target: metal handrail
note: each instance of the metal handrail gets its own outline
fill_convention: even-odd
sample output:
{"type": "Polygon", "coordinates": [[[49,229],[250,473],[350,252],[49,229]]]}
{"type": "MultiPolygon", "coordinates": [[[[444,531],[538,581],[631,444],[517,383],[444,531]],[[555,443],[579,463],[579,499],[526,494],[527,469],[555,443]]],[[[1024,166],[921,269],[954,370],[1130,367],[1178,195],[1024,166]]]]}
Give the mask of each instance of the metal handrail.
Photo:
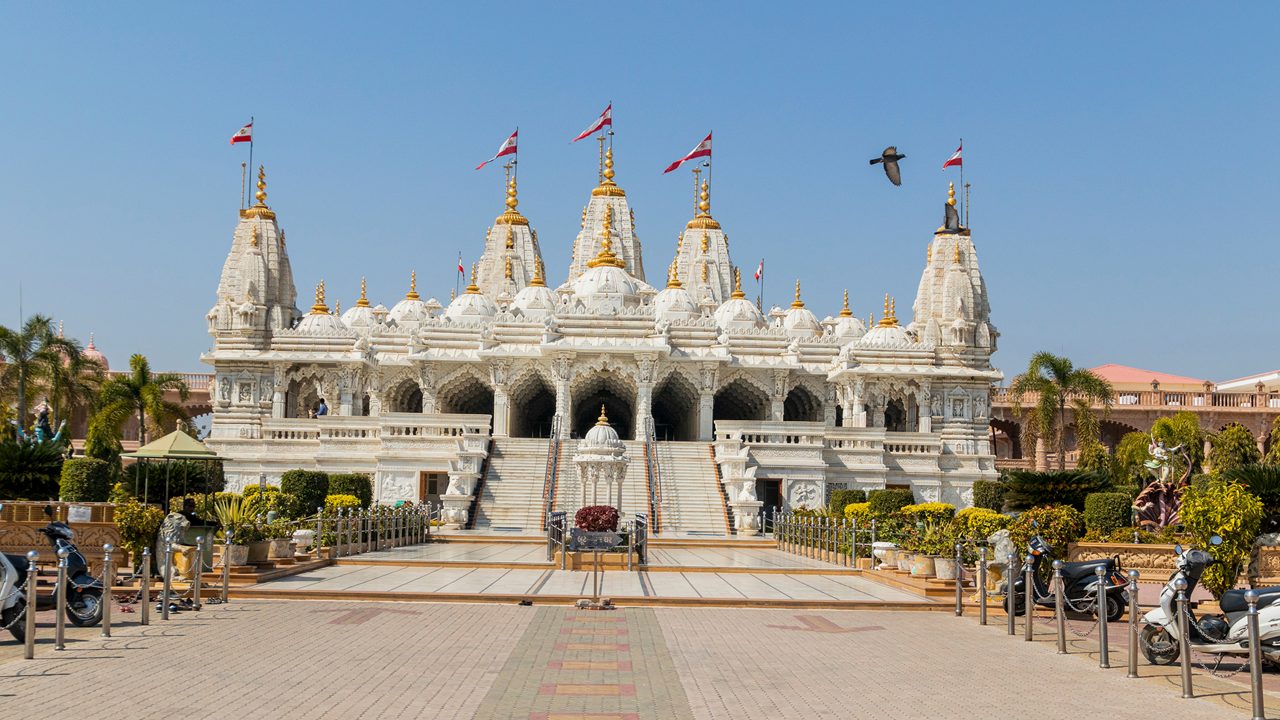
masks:
{"type": "Polygon", "coordinates": [[[654,420],[652,416],[645,418],[645,456],[647,465],[649,481],[649,517],[653,518],[654,524],[654,532],[661,532],[661,466],[657,457],[657,450],[656,427],[654,420]]]}
{"type": "Polygon", "coordinates": [[[561,418],[557,416],[553,418],[548,446],[548,456],[544,478],[544,486],[543,497],[544,511],[543,520],[545,524],[549,516],[553,511],[555,495],[555,486],[558,473],[558,463],[560,451],[560,441],[559,437],[561,418]]]}

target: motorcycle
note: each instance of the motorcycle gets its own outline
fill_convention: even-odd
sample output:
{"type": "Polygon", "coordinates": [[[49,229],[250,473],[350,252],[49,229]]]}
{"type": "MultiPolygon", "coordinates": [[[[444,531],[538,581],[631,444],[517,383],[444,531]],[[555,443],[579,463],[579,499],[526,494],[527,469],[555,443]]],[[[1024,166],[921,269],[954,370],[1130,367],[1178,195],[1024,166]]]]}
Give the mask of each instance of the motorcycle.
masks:
{"type": "MultiPolygon", "coordinates": [[[[89,572],[87,562],[73,542],[75,533],[67,524],[60,521],[51,521],[38,531],[48,539],[54,551],[64,548],[70,552],[67,559],[66,614],[69,621],[78,627],[90,627],[99,624],[102,618],[104,589],[101,580],[89,572]]],[[[27,560],[25,556],[0,552],[0,625],[21,643],[25,640],[25,626],[22,621],[30,598],[26,598],[27,560]]],[[[56,609],[57,597],[53,591],[42,593],[36,592],[36,610],[56,609]]],[[[52,508],[45,507],[46,516],[52,517],[52,508]]]]}
{"type": "MultiPolygon", "coordinates": [[[[1179,627],[1176,621],[1176,596],[1175,581],[1181,576],[1187,583],[1186,593],[1189,597],[1206,569],[1217,562],[1204,550],[1178,547],[1174,573],[1162,590],[1159,605],[1144,616],[1145,625],[1140,635],[1140,648],[1150,663],[1168,665],[1178,660],[1180,654],[1179,627]]],[[[1249,656],[1246,590],[1237,589],[1224,592],[1219,603],[1224,614],[1198,617],[1189,604],[1187,611],[1188,641],[1191,649],[1204,653],[1242,657],[1249,656]]],[[[1280,663],[1280,587],[1258,588],[1259,634],[1264,659],[1272,664],[1280,663]]],[[[1222,543],[1220,536],[1212,536],[1210,543],[1216,546],[1222,543]]]]}
{"type": "MultiPolygon", "coordinates": [[[[1097,616],[1097,567],[1104,567],[1105,614],[1108,622],[1114,622],[1123,617],[1127,604],[1127,579],[1116,558],[1064,563],[1062,569],[1064,589],[1064,604],[1068,610],[1097,616]]],[[[1055,594],[1040,572],[1043,561],[1052,559],[1050,547],[1038,534],[1028,542],[1033,570],[1033,601],[1037,606],[1055,608],[1055,594]]],[[[1026,611],[1025,566],[1009,585],[1013,590],[1005,592],[1005,610],[1009,611],[1011,604],[1013,613],[1019,616],[1026,611]]]]}

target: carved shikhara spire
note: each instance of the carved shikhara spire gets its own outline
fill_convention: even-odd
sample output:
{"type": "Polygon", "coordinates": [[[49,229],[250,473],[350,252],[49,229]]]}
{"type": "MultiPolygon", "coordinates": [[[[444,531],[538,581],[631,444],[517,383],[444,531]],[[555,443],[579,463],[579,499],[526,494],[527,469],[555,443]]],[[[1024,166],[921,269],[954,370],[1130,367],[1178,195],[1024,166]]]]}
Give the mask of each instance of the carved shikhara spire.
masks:
{"type": "Polygon", "coordinates": [[[366,278],[362,277],[360,287],[360,296],[356,304],[357,307],[369,307],[370,305],[367,298],[366,278]]]}
{"type": "Polygon", "coordinates": [[[741,299],[745,298],[745,294],[741,288],[741,275],[740,268],[736,267],[734,269],[734,290],[730,296],[734,299],[741,299]]]}
{"type": "Polygon", "coordinates": [[[330,311],[325,302],[325,283],[322,279],[316,286],[314,303],[311,309],[311,315],[329,314],[330,311]]]}
{"type": "Polygon", "coordinates": [[[804,308],[805,304],[801,298],[801,283],[799,279],[797,279],[795,285],[794,299],[790,306],[793,308],[804,308]]]}
{"type": "Polygon", "coordinates": [[[840,317],[852,317],[853,315],[849,306],[848,293],[846,288],[843,293],[843,307],[839,314],[840,317]]]}
{"type": "Polygon", "coordinates": [[[411,271],[410,291],[406,294],[405,299],[410,300],[419,300],[420,296],[416,290],[416,270],[411,271]]]}
{"type": "Polygon", "coordinates": [[[468,294],[479,294],[480,290],[476,282],[477,267],[478,267],[477,263],[473,263],[471,271],[470,282],[465,291],[468,294]]]}
{"type": "MultiPolygon", "coordinates": [[[[604,266],[621,268],[625,267],[625,263],[612,251],[612,226],[613,210],[611,205],[606,205],[601,225],[602,238],[600,251],[596,257],[587,263],[588,267],[592,268],[604,266]]],[[[611,172],[606,169],[606,176],[611,172]]]]}

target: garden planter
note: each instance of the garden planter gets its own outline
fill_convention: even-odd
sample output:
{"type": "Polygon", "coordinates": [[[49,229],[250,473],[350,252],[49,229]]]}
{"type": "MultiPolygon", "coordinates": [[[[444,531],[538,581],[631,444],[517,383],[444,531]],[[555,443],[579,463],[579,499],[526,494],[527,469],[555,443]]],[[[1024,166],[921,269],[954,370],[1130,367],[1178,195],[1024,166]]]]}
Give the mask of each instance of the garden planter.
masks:
{"type": "Polygon", "coordinates": [[[268,559],[268,555],[270,546],[270,541],[263,540],[254,542],[248,545],[248,550],[247,563],[264,562],[268,559]]]}
{"type": "Polygon", "coordinates": [[[888,569],[892,567],[896,567],[896,558],[897,548],[893,543],[881,541],[876,541],[873,545],[872,551],[874,556],[878,561],[874,566],[878,569],[888,569]]]}
{"type": "Polygon", "coordinates": [[[277,538],[269,540],[268,558],[273,559],[292,558],[292,553],[290,549],[291,538],[277,538]]]}
{"type": "Polygon", "coordinates": [[[934,557],[934,566],[936,577],[943,580],[953,580],[957,577],[956,564],[954,557],[934,557]]]}
{"type": "Polygon", "coordinates": [[[224,544],[223,549],[227,554],[231,566],[242,566],[248,564],[249,547],[245,545],[235,545],[225,546],[224,544]]]}
{"type": "Polygon", "coordinates": [[[897,569],[903,571],[910,571],[914,554],[908,551],[899,550],[896,554],[896,559],[897,569]]]}
{"type": "Polygon", "coordinates": [[[292,539],[295,544],[294,554],[305,554],[315,538],[315,531],[310,529],[299,529],[294,532],[292,539]]]}
{"type": "Polygon", "coordinates": [[[910,569],[912,577],[929,577],[935,575],[934,557],[921,553],[914,554],[910,569]]]}

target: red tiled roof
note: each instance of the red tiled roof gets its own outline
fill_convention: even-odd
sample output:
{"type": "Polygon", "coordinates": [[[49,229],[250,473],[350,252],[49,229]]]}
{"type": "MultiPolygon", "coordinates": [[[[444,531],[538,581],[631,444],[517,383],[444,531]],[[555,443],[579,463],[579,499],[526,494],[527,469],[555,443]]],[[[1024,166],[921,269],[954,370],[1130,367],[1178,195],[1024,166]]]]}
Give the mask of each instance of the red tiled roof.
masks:
{"type": "Polygon", "coordinates": [[[1112,383],[1150,383],[1153,379],[1162,384],[1188,384],[1203,385],[1206,380],[1153,371],[1116,364],[1106,364],[1090,369],[1094,374],[1112,383]]]}

